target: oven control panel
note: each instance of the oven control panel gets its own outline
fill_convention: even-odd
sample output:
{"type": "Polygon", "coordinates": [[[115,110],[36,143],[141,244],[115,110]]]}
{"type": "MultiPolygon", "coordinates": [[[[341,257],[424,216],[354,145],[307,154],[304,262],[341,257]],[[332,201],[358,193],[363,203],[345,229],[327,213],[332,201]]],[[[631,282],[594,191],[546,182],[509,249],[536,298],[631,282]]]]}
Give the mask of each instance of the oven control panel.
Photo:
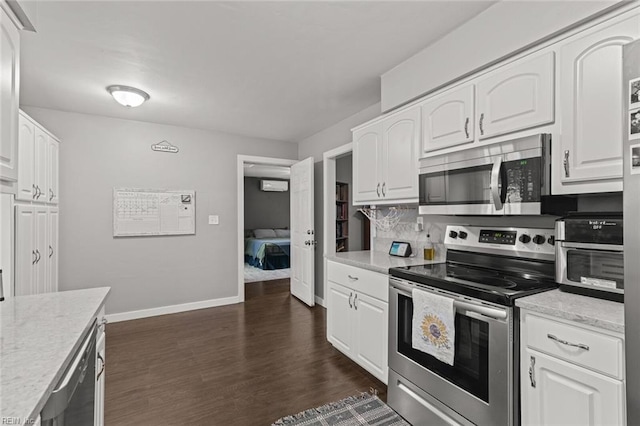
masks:
{"type": "Polygon", "coordinates": [[[525,257],[548,260],[553,260],[555,255],[555,229],[479,226],[459,225],[448,225],[446,230],[444,244],[448,249],[492,253],[510,256],[525,257]]]}

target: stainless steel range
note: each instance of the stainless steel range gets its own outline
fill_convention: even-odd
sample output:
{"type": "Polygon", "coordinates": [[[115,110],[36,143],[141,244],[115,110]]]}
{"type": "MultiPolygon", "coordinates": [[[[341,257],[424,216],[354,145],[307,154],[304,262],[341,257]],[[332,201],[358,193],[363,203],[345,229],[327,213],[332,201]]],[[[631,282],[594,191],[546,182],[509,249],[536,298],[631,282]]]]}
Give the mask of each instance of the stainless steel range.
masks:
{"type": "Polygon", "coordinates": [[[557,287],[554,278],[554,230],[495,227],[448,226],[445,243],[448,250],[446,263],[390,269],[389,328],[389,363],[388,404],[414,425],[464,424],[489,425],[519,425],[519,347],[518,314],[514,307],[515,299],[557,287]],[[412,324],[413,308],[412,293],[414,289],[453,298],[455,310],[455,353],[453,365],[449,365],[426,353],[412,348],[412,324]]]}

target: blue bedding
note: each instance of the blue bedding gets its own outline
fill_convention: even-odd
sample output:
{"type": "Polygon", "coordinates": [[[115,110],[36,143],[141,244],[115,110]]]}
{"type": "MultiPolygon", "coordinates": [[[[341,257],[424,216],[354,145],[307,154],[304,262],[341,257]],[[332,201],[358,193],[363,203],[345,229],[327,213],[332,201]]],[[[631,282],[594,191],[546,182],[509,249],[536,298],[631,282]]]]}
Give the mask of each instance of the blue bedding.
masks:
{"type": "MultiPolygon", "coordinates": [[[[262,269],[267,269],[267,262],[265,262],[266,244],[272,244],[277,245],[285,253],[287,257],[290,255],[290,238],[245,238],[245,262],[262,269]]],[[[268,268],[273,270],[273,267],[268,268]]],[[[288,268],[288,261],[287,266],[288,268]]]]}

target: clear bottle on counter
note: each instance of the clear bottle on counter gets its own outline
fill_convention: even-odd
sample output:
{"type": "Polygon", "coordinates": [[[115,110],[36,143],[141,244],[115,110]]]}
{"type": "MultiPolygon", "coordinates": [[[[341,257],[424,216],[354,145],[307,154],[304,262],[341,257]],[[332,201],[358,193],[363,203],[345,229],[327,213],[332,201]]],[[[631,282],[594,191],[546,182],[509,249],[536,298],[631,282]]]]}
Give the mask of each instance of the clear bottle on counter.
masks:
{"type": "Polygon", "coordinates": [[[434,260],[435,256],[435,247],[432,241],[431,242],[430,234],[427,234],[427,241],[425,244],[423,251],[424,260],[434,260]]]}

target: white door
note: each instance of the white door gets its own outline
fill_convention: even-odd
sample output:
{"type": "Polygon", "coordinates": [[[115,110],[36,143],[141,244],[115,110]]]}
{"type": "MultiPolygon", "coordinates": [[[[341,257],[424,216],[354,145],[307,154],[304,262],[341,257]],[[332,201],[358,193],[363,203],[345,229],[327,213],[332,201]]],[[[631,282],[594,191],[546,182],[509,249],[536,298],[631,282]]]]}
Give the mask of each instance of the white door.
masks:
{"type": "Polygon", "coordinates": [[[35,173],[34,169],[35,161],[35,125],[28,119],[22,115],[19,116],[18,147],[18,163],[19,161],[17,189],[16,197],[18,200],[33,201],[36,195],[35,186],[35,173]]]}
{"type": "Polygon", "coordinates": [[[388,347],[388,304],[382,301],[361,293],[357,293],[354,297],[353,302],[353,307],[355,314],[355,357],[358,363],[364,366],[378,378],[386,384],[388,371],[388,355],[387,351],[388,347]]]}
{"type": "Polygon", "coordinates": [[[622,46],[640,36],[640,27],[637,16],[580,36],[573,41],[563,46],[560,53],[560,93],[562,116],[562,124],[560,157],[555,166],[558,170],[563,187],[558,192],[571,193],[622,190],[622,151],[623,129],[621,117],[628,109],[623,110],[622,59],[622,46]],[[589,186],[589,182],[613,180],[617,180],[611,188],[594,188],[589,186]],[[575,183],[586,182],[581,188],[575,183]]]}
{"type": "Polygon", "coordinates": [[[46,257],[47,261],[48,285],[47,292],[54,292],[58,291],[58,268],[59,263],[58,250],[58,246],[59,234],[58,230],[59,224],[59,211],[58,207],[49,207],[48,220],[48,244],[46,257]]]}
{"type": "Polygon", "coordinates": [[[381,190],[382,198],[386,200],[401,200],[418,199],[418,147],[420,135],[420,106],[415,106],[383,120],[382,126],[383,130],[382,139],[382,181],[381,190]]]}
{"type": "Polygon", "coordinates": [[[15,249],[15,296],[35,294],[34,283],[34,279],[35,261],[37,258],[35,251],[35,208],[30,205],[16,205],[15,249]]]}
{"type": "Polygon", "coordinates": [[[422,126],[423,130],[421,155],[425,156],[431,152],[463,144],[474,142],[474,119],[475,86],[472,84],[460,88],[450,91],[434,99],[429,100],[422,104],[422,126]]]}
{"type": "Polygon", "coordinates": [[[42,205],[34,206],[35,210],[35,251],[36,257],[34,266],[35,268],[34,284],[35,293],[38,294],[44,293],[49,291],[48,258],[48,242],[49,238],[48,231],[48,224],[49,220],[48,213],[48,207],[42,205]]]}
{"type": "Polygon", "coordinates": [[[18,178],[18,163],[17,142],[19,87],[19,50],[20,38],[19,31],[4,11],[0,9],[0,121],[2,125],[0,129],[0,179],[14,181],[18,178]]]}
{"type": "Polygon", "coordinates": [[[48,190],[46,195],[48,203],[54,204],[58,204],[59,200],[59,193],[58,195],[59,187],[59,142],[49,136],[48,139],[48,150],[47,154],[48,158],[47,163],[48,176],[47,180],[48,184],[48,190]]]}
{"type": "Polygon", "coordinates": [[[35,196],[35,201],[42,202],[46,202],[48,199],[48,178],[48,149],[49,137],[47,133],[36,125],[35,130],[35,150],[34,181],[36,193],[35,196]]]}
{"type": "Polygon", "coordinates": [[[382,181],[381,175],[382,135],[381,121],[353,132],[353,202],[362,204],[368,202],[375,202],[380,199],[382,195],[381,191],[382,181]]]}
{"type": "Polygon", "coordinates": [[[527,59],[501,68],[480,81],[477,85],[478,95],[478,121],[479,139],[485,139],[490,137],[513,132],[549,123],[554,122],[554,53],[551,52],[533,59],[527,59]]]}
{"type": "Polygon", "coordinates": [[[522,426],[533,425],[565,426],[600,425],[625,425],[624,394],[624,386],[622,382],[526,348],[521,369],[522,413],[522,426]],[[528,375],[531,368],[531,376],[528,375]]]}
{"type": "Polygon", "coordinates": [[[291,276],[291,294],[310,306],[314,306],[315,302],[314,270],[315,260],[314,201],[314,159],[310,157],[291,166],[291,175],[290,179],[291,185],[291,276]]]}
{"type": "Polygon", "coordinates": [[[345,354],[351,356],[353,352],[353,330],[352,321],[353,304],[352,302],[354,291],[338,284],[333,282],[329,282],[327,300],[328,305],[327,316],[327,335],[328,341],[345,354]]]}

